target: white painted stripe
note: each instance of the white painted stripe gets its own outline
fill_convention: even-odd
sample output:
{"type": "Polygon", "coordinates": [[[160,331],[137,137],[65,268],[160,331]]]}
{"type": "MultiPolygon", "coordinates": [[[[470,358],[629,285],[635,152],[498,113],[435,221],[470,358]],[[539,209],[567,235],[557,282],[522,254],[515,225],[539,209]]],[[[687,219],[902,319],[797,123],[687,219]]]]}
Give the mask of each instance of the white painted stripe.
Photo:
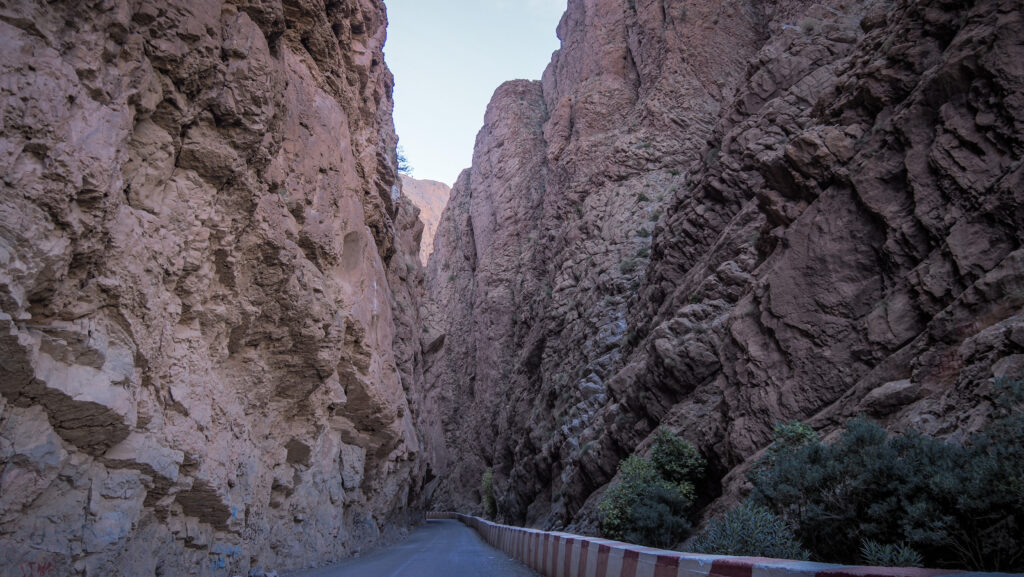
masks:
{"type": "Polygon", "coordinates": [[[585,577],[596,577],[597,573],[597,566],[599,545],[593,541],[595,540],[590,540],[587,558],[587,573],[585,577]]]}
{"type": "Polygon", "coordinates": [[[566,541],[564,537],[560,537],[558,540],[557,553],[555,556],[554,569],[553,574],[557,577],[569,577],[565,575],[564,564],[565,555],[567,554],[566,549],[566,541]]]}
{"type": "Polygon", "coordinates": [[[571,557],[570,564],[570,572],[573,577],[578,577],[580,572],[580,557],[582,550],[582,539],[576,537],[572,544],[572,548],[570,552],[571,557]]]}
{"type": "Polygon", "coordinates": [[[622,571],[624,548],[612,546],[610,549],[608,560],[608,564],[606,576],[609,577],[618,577],[621,575],[622,571]]]}
{"type": "Polygon", "coordinates": [[[654,574],[658,558],[657,553],[653,553],[643,550],[639,552],[636,577],[654,577],[654,574]]]}

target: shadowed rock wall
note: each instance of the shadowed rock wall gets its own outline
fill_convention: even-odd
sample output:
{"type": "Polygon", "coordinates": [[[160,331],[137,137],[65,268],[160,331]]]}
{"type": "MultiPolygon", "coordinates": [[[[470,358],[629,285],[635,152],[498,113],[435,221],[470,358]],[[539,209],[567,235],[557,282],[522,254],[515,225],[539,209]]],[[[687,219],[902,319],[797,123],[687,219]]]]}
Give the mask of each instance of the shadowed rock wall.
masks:
{"type": "Polygon", "coordinates": [[[421,224],[397,185],[390,74],[383,62],[386,16],[381,1],[187,1],[112,0],[83,2],[6,2],[0,5],[0,187],[0,574],[18,575],[46,566],[55,575],[235,575],[257,566],[281,569],[326,561],[400,532],[420,503],[427,466],[418,429],[429,430],[423,403],[419,313],[423,275],[416,258],[421,224]]]}

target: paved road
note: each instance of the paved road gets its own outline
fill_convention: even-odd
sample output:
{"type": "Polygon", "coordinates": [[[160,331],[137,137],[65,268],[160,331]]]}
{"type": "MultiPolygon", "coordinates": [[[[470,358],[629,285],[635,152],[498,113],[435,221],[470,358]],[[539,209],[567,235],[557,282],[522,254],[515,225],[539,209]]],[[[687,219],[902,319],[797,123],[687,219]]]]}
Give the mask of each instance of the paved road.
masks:
{"type": "Polygon", "coordinates": [[[333,566],[293,573],[291,577],[539,577],[534,571],[484,542],[474,530],[455,520],[430,520],[423,526],[413,531],[407,539],[395,545],[333,566]]]}

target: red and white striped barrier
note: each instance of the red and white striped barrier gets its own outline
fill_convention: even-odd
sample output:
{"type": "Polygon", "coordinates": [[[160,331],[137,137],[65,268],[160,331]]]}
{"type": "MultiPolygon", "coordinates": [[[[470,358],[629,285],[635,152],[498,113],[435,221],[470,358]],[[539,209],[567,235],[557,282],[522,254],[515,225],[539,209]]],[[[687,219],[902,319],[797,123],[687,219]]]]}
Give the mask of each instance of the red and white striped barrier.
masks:
{"type": "Polygon", "coordinates": [[[427,519],[449,519],[458,520],[476,530],[486,542],[548,577],[925,577],[954,574],[964,577],[979,575],[990,577],[1009,574],[985,573],[968,573],[952,570],[851,566],[755,557],[740,557],[686,553],[650,548],[621,542],[557,532],[549,532],[497,524],[472,516],[446,512],[427,514],[427,519]]]}

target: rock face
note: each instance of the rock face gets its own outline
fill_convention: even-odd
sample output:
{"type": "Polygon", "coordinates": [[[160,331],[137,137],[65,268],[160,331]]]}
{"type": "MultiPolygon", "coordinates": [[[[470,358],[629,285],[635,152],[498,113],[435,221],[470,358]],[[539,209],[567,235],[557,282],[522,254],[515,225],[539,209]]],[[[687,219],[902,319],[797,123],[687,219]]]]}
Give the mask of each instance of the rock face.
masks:
{"type": "Polygon", "coordinates": [[[460,459],[447,464],[436,498],[439,505],[478,511],[480,474],[493,466],[500,518],[538,526],[594,530],[594,505],[620,459],[643,448],[650,432],[661,423],[695,443],[710,462],[703,503],[709,513],[735,501],[744,489],[744,471],[769,442],[774,422],[800,419],[827,433],[862,412],[891,427],[950,437],[978,428],[988,416],[992,378],[1023,373],[1024,343],[1024,101],[1024,21],[1019,3],[882,0],[820,2],[774,1],[571,0],[558,30],[562,44],[540,82],[512,81],[497,90],[477,140],[472,168],[462,173],[440,222],[428,271],[425,353],[428,386],[439,393],[448,449],[460,459]]]}
{"type": "Polygon", "coordinates": [[[425,267],[433,250],[433,241],[442,212],[448,201],[451,188],[447,185],[437,181],[416,179],[406,175],[401,175],[402,191],[420,211],[420,219],[423,223],[423,233],[420,245],[420,258],[422,263],[425,267]]]}
{"type": "Polygon", "coordinates": [[[419,505],[428,466],[417,430],[430,431],[422,379],[419,311],[424,276],[416,258],[421,230],[414,207],[398,192],[390,74],[383,62],[386,16],[378,0],[323,3],[286,0],[189,1],[111,0],[107,1],[5,2],[0,7],[0,174],[0,575],[236,575],[260,566],[284,569],[332,559],[401,531],[419,505]]]}

